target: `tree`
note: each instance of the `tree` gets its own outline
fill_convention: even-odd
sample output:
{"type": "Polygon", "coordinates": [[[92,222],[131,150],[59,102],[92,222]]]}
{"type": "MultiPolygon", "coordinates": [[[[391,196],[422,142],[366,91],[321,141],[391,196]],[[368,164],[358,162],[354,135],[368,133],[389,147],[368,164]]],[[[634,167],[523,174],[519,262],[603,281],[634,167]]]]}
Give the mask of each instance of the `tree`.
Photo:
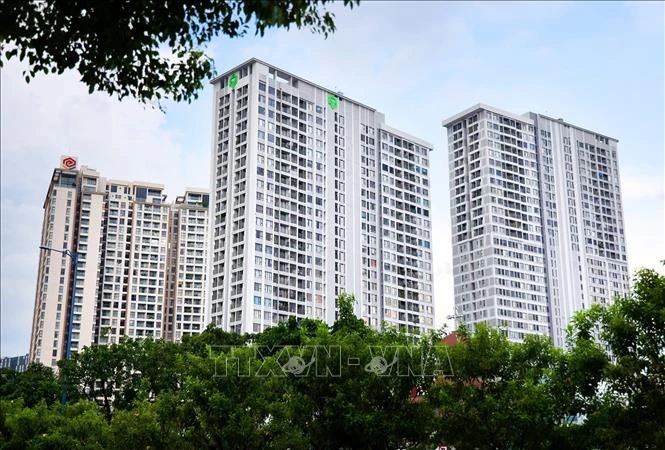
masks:
{"type": "Polygon", "coordinates": [[[196,448],[289,448],[293,449],[386,448],[410,448],[430,440],[431,428],[427,424],[432,415],[428,405],[409,401],[412,388],[416,385],[422,358],[417,348],[410,348],[407,336],[392,331],[376,332],[353,314],[353,297],[342,295],[337,299],[340,315],[333,327],[312,319],[289,320],[254,336],[251,340],[236,342],[214,328],[209,328],[200,335],[188,338],[186,346],[197,349],[196,340],[210,343],[209,353],[198,352],[185,355],[187,372],[180,391],[160,394],[155,403],[161,418],[170,418],[165,428],[186,430],[186,441],[196,448]],[[375,372],[366,369],[378,354],[382,356],[384,365],[375,372]],[[386,367],[398,356],[401,366],[386,367]],[[403,347],[410,351],[397,352],[403,347]],[[350,359],[358,362],[348,365],[350,359]]]}
{"type": "Polygon", "coordinates": [[[84,398],[99,403],[106,418],[110,420],[112,415],[112,411],[116,409],[130,409],[136,401],[149,394],[141,390],[142,375],[139,368],[140,362],[146,358],[144,348],[150,344],[146,341],[123,339],[120,343],[108,345],[94,345],[86,348],[82,351],[73,354],[71,360],[60,360],[59,365],[61,378],[68,384],[68,394],[70,399],[84,398]]]}
{"type": "Polygon", "coordinates": [[[343,292],[336,298],[336,305],[338,309],[338,316],[332,328],[332,333],[357,333],[364,334],[368,333],[370,329],[363,320],[357,317],[354,312],[354,305],[356,301],[355,296],[343,292]]]}
{"type": "Polygon", "coordinates": [[[585,428],[598,448],[647,449],[665,448],[665,277],[653,270],[643,269],[636,274],[631,294],[624,298],[619,298],[611,305],[607,307],[596,305],[577,314],[570,328],[569,337],[572,352],[585,351],[603,355],[592,365],[585,368],[597,381],[597,388],[589,391],[585,397],[585,428]]]}
{"type": "Polygon", "coordinates": [[[109,448],[117,448],[109,440],[108,425],[95,404],[87,401],[80,401],[70,407],[62,414],[59,404],[48,407],[43,402],[33,407],[24,407],[21,401],[2,401],[0,404],[3,413],[1,419],[2,425],[0,429],[0,448],[7,449],[59,449],[70,448],[95,450],[109,448]]]}
{"type": "Polygon", "coordinates": [[[43,401],[50,406],[58,400],[62,390],[62,385],[58,383],[52,369],[39,363],[34,363],[29,366],[25,372],[18,372],[8,369],[0,369],[0,399],[22,399],[24,405],[28,407],[32,407],[43,401]]]}
{"type": "Polygon", "coordinates": [[[562,352],[555,348],[547,338],[531,335],[521,344],[509,342],[500,330],[492,329],[480,324],[473,335],[462,329],[460,333],[461,340],[449,350],[452,374],[432,384],[425,397],[437,410],[438,422],[436,437],[439,442],[445,442],[459,450],[482,448],[489,449],[526,449],[579,448],[570,442],[573,432],[565,420],[570,411],[570,396],[558,389],[559,383],[554,382],[565,358],[562,352]]]}
{"type": "Polygon", "coordinates": [[[339,316],[329,331],[317,333],[297,355],[304,361],[314,363],[306,374],[292,373],[287,375],[289,406],[292,410],[290,421],[305,432],[311,447],[323,449],[358,448],[374,449],[397,448],[416,448],[430,443],[433,412],[428,403],[411,402],[412,391],[422,378],[427,345],[414,345],[406,335],[393,330],[375,331],[353,314],[353,296],[342,294],[337,298],[339,316]]]}
{"type": "Polygon", "coordinates": [[[253,342],[260,346],[263,355],[273,355],[279,352],[281,346],[295,346],[306,345],[317,336],[323,334],[327,334],[328,328],[324,322],[317,320],[306,318],[299,320],[292,316],[286,322],[282,322],[275,326],[271,327],[256,335],[253,342]]]}
{"type": "Polygon", "coordinates": [[[186,371],[183,361],[183,357],[181,347],[171,342],[161,341],[154,341],[150,339],[141,340],[140,351],[140,357],[133,358],[134,364],[134,369],[140,376],[140,397],[147,399],[151,399],[157,397],[161,392],[178,390],[181,385],[183,376],[186,371]]]}
{"type": "Polygon", "coordinates": [[[206,357],[209,355],[212,348],[216,348],[230,346],[239,346],[246,345],[251,339],[251,335],[234,333],[225,331],[211,323],[206,328],[203,333],[189,336],[183,336],[181,346],[183,352],[195,354],[206,357]]]}
{"type": "Polygon", "coordinates": [[[61,373],[71,384],[70,404],[63,411],[55,401],[56,395],[28,394],[53,385],[53,373],[36,365],[21,382],[15,373],[0,385],[0,448],[45,448],[268,449],[431,448],[442,442],[460,449],[665,449],[665,278],[652,271],[640,271],[630,296],[607,307],[595,306],[577,315],[569,330],[569,349],[556,349],[546,337],[530,336],[522,343],[510,343],[502,331],[479,325],[473,335],[464,328],[457,333],[456,344],[448,348],[436,332],[416,340],[394,329],[374,330],[353,314],[353,297],[343,293],[337,300],[339,316],[333,326],[312,319],[292,319],[255,335],[236,335],[210,326],[202,334],[185,338],[182,344],[148,340],[123,340],[120,344],[88,347],[61,364],[61,373]]]}
{"type": "MultiPolygon", "coordinates": [[[[244,36],[252,27],[259,36],[273,28],[306,28],[326,36],[335,31],[334,14],[326,9],[333,0],[176,0],[170,1],[148,0],[125,1],[63,0],[0,1],[0,39],[3,56],[8,60],[15,56],[28,62],[29,69],[23,72],[27,83],[39,73],[62,73],[68,69],[76,69],[90,92],[101,91],[122,98],[129,96],[146,103],[162,98],[188,102],[197,98],[205,80],[215,76],[214,62],[205,54],[206,45],[219,34],[233,38],[244,36]]],[[[344,5],[352,8],[359,0],[344,0],[344,5]]]]}
{"type": "Polygon", "coordinates": [[[146,401],[142,401],[135,404],[131,410],[122,410],[114,412],[113,417],[109,425],[110,440],[113,444],[108,448],[143,449],[189,449],[194,447],[189,443],[172,428],[166,426],[174,419],[168,415],[161,416],[157,406],[153,403],[146,401]]]}

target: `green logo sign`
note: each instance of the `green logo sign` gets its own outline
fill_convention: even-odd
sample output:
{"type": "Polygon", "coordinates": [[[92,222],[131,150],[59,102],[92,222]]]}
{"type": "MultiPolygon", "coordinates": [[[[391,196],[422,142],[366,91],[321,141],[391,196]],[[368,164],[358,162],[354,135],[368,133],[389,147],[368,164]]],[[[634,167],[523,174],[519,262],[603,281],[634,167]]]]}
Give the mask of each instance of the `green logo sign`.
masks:
{"type": "Polygon", "coordinates": [[[235,89],[236,86],[238,82],[239,78],[237,73],[233,73],[229,78],[228,85],[231,89],[235,89]]]}
{"type": "Polygon", "coordinates": [[[333,109],[337,109],[339,101],[337,97],[335,95],[331,94],[329,94],[328,97],[328,102],[329,106],[333,109]]]}

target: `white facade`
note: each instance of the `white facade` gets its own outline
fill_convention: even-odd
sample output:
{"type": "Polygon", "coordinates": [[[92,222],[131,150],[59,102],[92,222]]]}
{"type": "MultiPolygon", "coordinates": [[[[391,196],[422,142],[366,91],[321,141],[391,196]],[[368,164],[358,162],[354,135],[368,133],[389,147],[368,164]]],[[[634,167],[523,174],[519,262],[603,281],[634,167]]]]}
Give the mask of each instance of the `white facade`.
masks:
{"type": "MultiPolygon", "coordinates": [[[[63,350],[66,337],[67,314],[70,296],[71,264],[67,257],[58,253],[41,251],[39,260],[30,349],[30,359],[53,367],[64,355],[63,350]]],[[[59,249],[72,247],[75,223],[75,214],[79,191],[75,188],[76,174],[55,170],[44,204],[44,218],[40,245],[59,249]]]]}
{"type": "Polygon", "coordinates": [[[183,336],[201,332],[206,324],[207,274],[209,232],[208,223],[209,193],[202,190],[188,189],[183,197],[178,197],[171,208],[170,223],[170,250],[167,279],[168,295],[165,317],[168,322],[165,338],[169,340],[180,341],[183,336]]]}
{"type": "Polygon", "coordinates": [[[211,186],[214,203],[211,209],[211,321],[217,325],[235,332],[259,332],[292,316],[318,318],[331,323],[335,318],[335,297],[342,292],[354,293],[357,299],[356,313],[376,328],[386,321],[414,334],[433,328],[432,274],[430,240],[428,155],[432,145],[385,126],[382,113],[253,58],[214,81],[215,94],[211,186]]]}
{"type": "Polygon", "coordinates": [[[123,336],[164,338],[179,340],[182,335],[202,330],[205,323],[206,272],[204,263],[207,257],[207,192],[194,190],[186,194],[189,204],[165,205],[162,185],[148,183],[111,180],[100,177],[96,171],[83,166],[80,170],[55,169],[46,199],[41,245],[57,250],[66,249],[78,253],[78,265],[75,284],[72,272],[72,259],[54,251],[42,250],[40,256],[30,350],[30,360],[54,367],[65,355],[71,293],[75,289],[74,313],[72,327],[72,352],[93,344],[115,343],[123,336]],[[174,269],[174,276],[183,278],[182,287],[169,286],[169,250],[175,248],[174,264],[183,264],[174,269]],[[169,229],[174,215],[181,221],[196,220],[194,235],[190,227],[169,229]],[[197,253],[197,264],[188,264],[187,256],[197,253]],[[171,333],[172,329],[189,331],[171,333]],[[171,300],[175,308],[169,309],[171,300]]]}
{"type": "Polygon", "coordinates": [[[617,140],[574,126],[561,120],[531,113],[538,133],[539,165],[541,172],[541,189],[543,193],[543,235],[547,259],[548,279],[548,290],[550,294],[554,342],[560,346],[564,344],[566,325],[576,311],[586,308],[593,304],[609,304],[615,297],[627,294],[629,289],[629,277],[623,220],[617,153],[617,140]]]}
{"type": "Polygon", "coordinates": [[[566,327],[575,312],[594,303],[604,304],[628,292],[628,277],[616,154],[616,140],[566,123],[533,113],[517,115],[484,105],[476,105],[443,122],[448,134],[456,316],[459,322],[471,325],[482,322],[504,329],[510,339],[519,341],[529,334],[550,335],[556,345],[563,347],[566,327]]]}

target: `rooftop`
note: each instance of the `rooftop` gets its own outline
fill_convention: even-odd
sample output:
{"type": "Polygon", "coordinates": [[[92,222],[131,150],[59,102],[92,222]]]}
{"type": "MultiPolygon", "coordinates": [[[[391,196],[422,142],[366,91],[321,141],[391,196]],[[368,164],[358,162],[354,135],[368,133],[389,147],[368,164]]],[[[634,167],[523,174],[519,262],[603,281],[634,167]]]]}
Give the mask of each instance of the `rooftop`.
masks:
{"type": "Polygon", "coordinates": [[[568,122],[561,118],[555,118],[548,115],[535,112],[528,112],[521,115],[513,113],[497,108],[488,105],[483,103],[478,103],[442,121],[442,126],[447,127],[468,115],[480,110],[485,110],[529,124],[535,124],[535,121],[530,117],[536,116],[574,128],[586,132],[599,135],[611,140],[618,142],[618,139],[609,136],[568,122]]]}
{"type": "Polygon", "coordinates": [[[466,116],[476,111],[483,110],[494,112],[494,113],[520,121],[524,123],[533,124],[533,120],[527,116],[515,114],[510,112],[481,103],[477,104],[460,112],[442,121],[442,126],[447,127],[452,124],[456,122],[466,116]]]}
{"type": "Polygon", "coordinates": [[[557,118],[551,117],[545,114],[535,113],[537,112],[531,112],[533,114],[546,119],[563,124],[564,125],[586,132],[599,135],[613,141],[618,142],[618,139],[612,137],[596,131],[590,130],[586,128],[567,122],[562,118],[557,118]]]}
{"type": "Polygon", "coordinates": [[[211,84],[215,84],[223,78],[237,71],[244,66],[253,63],[258,63],[273,69],[298,80],[299,81],[306,83],[324,91],[334,94],[339,98],[350,102],[375,112],[375,108],[369,106],[345,96],[340,92],[335,91],[334,89],[330,89],[291,73],[278,67],[254,57],[253,57],[248,60],[223,73],[212,80],[211,79],[211,84]]]}

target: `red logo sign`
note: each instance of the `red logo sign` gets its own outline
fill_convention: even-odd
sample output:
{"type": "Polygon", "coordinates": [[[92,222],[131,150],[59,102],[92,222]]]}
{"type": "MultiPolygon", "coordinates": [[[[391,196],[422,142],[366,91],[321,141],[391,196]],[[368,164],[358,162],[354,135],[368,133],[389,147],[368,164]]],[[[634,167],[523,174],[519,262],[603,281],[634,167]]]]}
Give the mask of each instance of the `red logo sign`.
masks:
{"type": "Polygon", "coordinates": [[[77,159],[73,157],[68,156],[64,156],[61,160],[61,168],[67,170],[71,170],[76,168],[77,164],[77,159]]]}

